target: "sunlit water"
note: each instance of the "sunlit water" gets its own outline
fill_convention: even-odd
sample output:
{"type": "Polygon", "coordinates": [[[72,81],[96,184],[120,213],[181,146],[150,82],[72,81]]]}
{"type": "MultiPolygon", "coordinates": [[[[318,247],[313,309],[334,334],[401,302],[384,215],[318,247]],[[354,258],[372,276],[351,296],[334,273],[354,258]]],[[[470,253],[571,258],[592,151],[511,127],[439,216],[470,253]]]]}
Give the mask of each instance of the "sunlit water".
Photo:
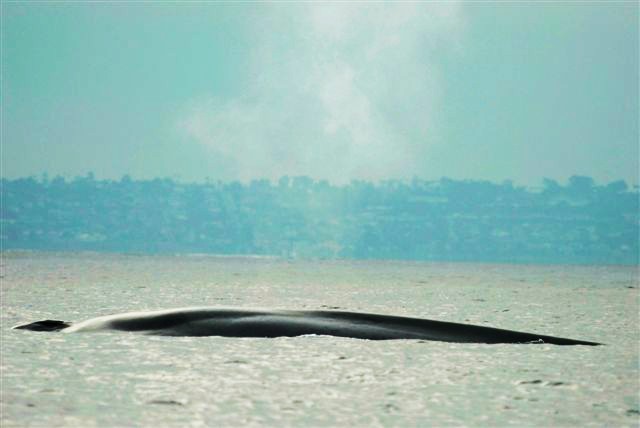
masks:
{"type": "Polygon", "coordinates": [[[380,262],[292,261],[275,259],[198,256],[130,256],[87,254],[4,253],[2,263],[2,378],[1,427],[47,426],[104,427],[129,426],[446,426],[636,426],[640,423],[638,267],[549,266],[380,262]],[[335,309],[393,314],[485,325],[602,342],[607,346],[502,345],[458,344],[409,340],[375,341],[316,336],[270,339],[152,337],[127,333],[60,334],[10,330],[13,324],[49,318],[74,321],[112,313],[203,305],[297,309],[335,309]]]}

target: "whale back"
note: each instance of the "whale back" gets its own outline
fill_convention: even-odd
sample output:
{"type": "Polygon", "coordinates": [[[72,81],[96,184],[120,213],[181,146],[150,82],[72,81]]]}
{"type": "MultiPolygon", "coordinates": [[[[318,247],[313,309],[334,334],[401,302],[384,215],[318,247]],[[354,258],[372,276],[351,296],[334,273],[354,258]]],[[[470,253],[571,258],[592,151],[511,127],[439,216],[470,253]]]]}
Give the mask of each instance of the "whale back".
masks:
{"type": "Polygon", "coordinates": [[[496,344],[501,343],[544,343],[560,345],[599,345],[599,343],[481,326],[417,318],[375,314],[335,311],[302,311],[211,308],[184,308],[145,312],[135,312],[103,316],[72,324],[55,320],[47,320],[21,325],[13,328],[37,331],[61,331],[65,333],[99,331],[117,331],[136,332],[144,334],[173,336],[275,337],[310,335],[325,335],[374,340],[405,339],[416,339],[447,342],[496,344]]]}

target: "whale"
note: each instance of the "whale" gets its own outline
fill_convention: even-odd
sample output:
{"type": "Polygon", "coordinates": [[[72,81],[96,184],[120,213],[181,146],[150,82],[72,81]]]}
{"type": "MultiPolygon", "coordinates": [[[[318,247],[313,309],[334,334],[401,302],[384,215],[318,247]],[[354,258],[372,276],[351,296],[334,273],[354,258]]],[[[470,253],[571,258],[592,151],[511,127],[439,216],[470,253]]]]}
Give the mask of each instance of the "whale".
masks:
{"type": "Polygon", "coordinates": [[[72,333],[116,331],[165,336],[218,336],[240,338],[269,338],[313,335],[332,336],[372,340],[414,339],[430,341],[495,344],[525,344],[586,345],[595,346],[601,343],[475,325],[400,316],[355,312],[320,310],[280,310],[204,307],[198,307],[138,312],[133,312],[102,316],[75,323],[51,319],[17,325],[12,328],[30,331],[72,333]]]}

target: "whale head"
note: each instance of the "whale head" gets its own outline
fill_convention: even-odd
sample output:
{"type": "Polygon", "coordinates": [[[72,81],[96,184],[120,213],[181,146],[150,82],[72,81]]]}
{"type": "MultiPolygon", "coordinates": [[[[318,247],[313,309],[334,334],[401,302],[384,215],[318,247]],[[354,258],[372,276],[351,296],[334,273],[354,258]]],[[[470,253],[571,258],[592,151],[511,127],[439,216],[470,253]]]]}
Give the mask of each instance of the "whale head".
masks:
{"type": "Polygon", "coordinates": [[[43,320],[41,321],[17,325],[12,328],[15,329],[22,329],[34,331],[59,331],[68,327],[72,324],[64,321],[56,320],[43,320]]]}

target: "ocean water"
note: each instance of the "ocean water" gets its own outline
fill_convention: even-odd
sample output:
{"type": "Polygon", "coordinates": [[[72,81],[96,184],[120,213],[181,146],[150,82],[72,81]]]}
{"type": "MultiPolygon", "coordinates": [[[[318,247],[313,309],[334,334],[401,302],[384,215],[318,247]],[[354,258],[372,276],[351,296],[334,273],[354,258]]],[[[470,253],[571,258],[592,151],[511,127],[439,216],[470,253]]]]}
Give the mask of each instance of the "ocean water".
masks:
{"type": "Polygon", "coordinates": [[[304,261],[243,257],[114,255],[96,254],[10,252],[2,253],[1,308],[1,427],[70,427],[329,426],[640,426],[639,325],[639,272],[637,266],[559,266],[363,261],[304,261]],[[318,336],[277,339],[158,337],[121,333],[67,334],[41,333],[9,329],[18,323],[49,318],[76,321],[111,313],[204,305],[293,309],[333,309],[410,316],[469,323],[602,342],[605,346],[506,345],[460,344],[408,340],[374,341],[318,336]]]}

